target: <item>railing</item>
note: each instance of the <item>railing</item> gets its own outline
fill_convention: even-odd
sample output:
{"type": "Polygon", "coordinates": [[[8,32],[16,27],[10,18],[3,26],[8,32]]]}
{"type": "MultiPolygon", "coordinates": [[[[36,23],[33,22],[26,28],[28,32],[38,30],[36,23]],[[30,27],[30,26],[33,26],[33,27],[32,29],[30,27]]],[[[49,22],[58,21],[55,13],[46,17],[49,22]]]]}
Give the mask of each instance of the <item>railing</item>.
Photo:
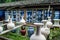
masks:
{"type": "Polygon", "coordinates": [[[13,30],[18,28],[24,25],[19,25],[13,28],[14,29],[6,30],[0,33],[0,35],[2,35],[13,30]]]}
{"type": "MultiPolygon", "coordinates": [[[[7,28],[7,30],[3,30],[0,34],[1,35],[2,35],[9,32],[13,30],[21,27],[22,26],[24,25],[22,24],[20,25],[15,25],[17,26],[13,28],[8,30],[7,28]]],[[[6,23],[1,25],[0,24],[1,27],[8,24],[6,23]]],[[[5,27],[3,27],[3,28],[4,28],[5,27]]]]}

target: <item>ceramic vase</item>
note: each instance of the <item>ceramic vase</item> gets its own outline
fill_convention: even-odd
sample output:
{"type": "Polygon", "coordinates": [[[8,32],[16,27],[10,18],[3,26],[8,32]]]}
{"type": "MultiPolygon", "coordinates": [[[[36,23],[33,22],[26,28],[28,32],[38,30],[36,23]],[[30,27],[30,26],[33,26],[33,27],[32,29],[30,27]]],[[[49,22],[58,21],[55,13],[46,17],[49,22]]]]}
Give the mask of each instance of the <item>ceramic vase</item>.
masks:
{"type": "Polygon", "coordinates": [[[30,38],[30,40],[46,40],[45,36],[41,33],[40,28],[43,24],[44,23],[35,23],[33,24],[37,26],[36,34],[35,32],[30,38]]]}
{"type": "Polygon", "coordinates": [[[41,27],[41,32],[47,39],[47,37],[50,33],[50,28],[48,28],[46,24],[47,20],[42,20],[42,21],[44,24],[42,28],[41,27]]]}
{"type": "Polygon", "coordinates": [[[8,30],[9,29],[13,29],[15,26],[15,25],[12,21],[12,17],[11,19],[10,17],[9,22],[7,25],[8,30]]]}
{"type": "Polygon", "coordinates": [[[34,27],[33,26],[29,26],[28,31],[28,37],[32,37],[31,36],[34,32],[34,27]]]}
{"type": "Polygon", "coordinates": [[[24,26],[22,26],[20,31],[21,35],[25,36],[26,35],[26,31],[24,26]]]}

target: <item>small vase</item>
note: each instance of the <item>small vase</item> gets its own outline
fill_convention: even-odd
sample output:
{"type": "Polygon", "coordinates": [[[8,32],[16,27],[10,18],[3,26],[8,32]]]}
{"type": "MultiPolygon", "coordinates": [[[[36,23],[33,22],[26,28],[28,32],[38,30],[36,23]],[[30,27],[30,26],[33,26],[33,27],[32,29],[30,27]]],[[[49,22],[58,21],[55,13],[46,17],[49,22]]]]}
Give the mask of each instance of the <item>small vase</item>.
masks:
{"type": "Polygon", "coordinates": [[[20,31],[21,35],[25,36],[26,34],[26,32],[25,27],[22,26],[20,31]]]}
{"type": "Polygon", "coordinates": [[[52,24],[53,25],[51,21],[51,19],[52,18],[48,17],[48,21],[47,21],[46,25],[48,28],[52,28],[52,24]]]}
{"type": "Polygon", "coordinates": [[[13,24],[11,17],[9,20],[9,24],[8,22],[7,27],[9,29],[13,29],[15,26],[14,22],[13,24]]]}
{"type": "Polygon", "coordinates": [[[28,37],[32,37],[30,36],[34,33],[34,29],[33,26],[30,26],[28,29],[28,37]]]}
{"type": "Polygon", "coordinates": [[[27,24],[24,22],[26,22],[23,17],[22,15],[22,19],[20,21],[21,24],[27,24]]]}
{"type": "Polygon", "coordinates": [[[9,14],[8,17],[8,19],[3,22],[8,23],[10,18],[9,14]]]}

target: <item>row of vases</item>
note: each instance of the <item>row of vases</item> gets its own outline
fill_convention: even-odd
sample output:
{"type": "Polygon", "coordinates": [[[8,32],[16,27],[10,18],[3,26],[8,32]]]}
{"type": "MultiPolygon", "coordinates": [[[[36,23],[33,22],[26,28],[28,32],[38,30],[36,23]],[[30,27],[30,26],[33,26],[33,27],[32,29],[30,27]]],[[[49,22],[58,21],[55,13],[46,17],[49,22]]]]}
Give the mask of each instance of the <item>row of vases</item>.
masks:
{"type": "MultiPolygon", "coordinates": [[[[46,39],[47,37],[50,33],[50,27],[52,27],[52,25],[50,17],[48,17],[48,20],[42,20],[43,23],[35,23],[35,25],[40,26],[38,25],[42,26],[44,22],[44,27],[41,28],[40,33],[39,32],[38,28],[39,29],[38,27],[37,29],[36,35],[37,33],[37,35],[41,34],[42,33],[46,39]]],[[[31,36],[34,32],[34,29],[31,27],[29,27],[28,32],[29,37],[31,37],[31,36]]],[[[21,34],[23,34],[27,32],[25,30],[21,30],[21,34]]],[[[34,34],[34,35],[35,35],[36,34],[34,34]]],[[[36,38],[36,40],[37,40],[37,39],[36,38]]]]}
{"type": "MultiPolygon", "coordinates": [[[[8,14],[8,19],[4,21],[8,24],[6,26],[5,24],[4,30],[8,30],[7,29],[9,30],[14,28],[15,26],[15,25],[12,21],[12,17],[11,19],[9,15],[8,14]]],[[[21,24],[25,24],[25,21],[22,16],[22,19],[17,23],[21,24]]],[[[12,30],[12,32],[15,32],[17,30],[12,30]]]]}
{"type": "Polygon", "coordinates": [[[29,26],[27,31],[26,29],[25,31],[25,27],[23,27],[25,26],[21,27],[20,33],[22,34],[20,35],[24,35],[23,36],[27,34],[28,34],[28,37],[32,37],[30,36],[34,33],[34,29],[33,26],[29,26]]]}
{"type": "MultiPolygon", "coordinates": [[[[9,15],[7,20],[4,21],[8,23],[7,24],[6,31],[8,29],[9,30],[14,28],[15,26],[15,25],[12,21],[12,17],[11,19],[9,15]]],[[[20,29],[18,30],[16,29],[11,31],[14,33],[17,31],[18,31],[18,35],[20,30],[21,35],[25,36],[26,34],[25,26],[24,28],[22,25],[21,30],[20,29]]],[[[34,28],[33,27],[29,27],[28,30],[28,36],[30,37],[34,32],[34,28]]],[[[21,24],[19,23],[24,24],[25,24],[25,20],[23,18],[23,16],[20,22],[17,23],[21,24]]]]}
{"type": "Polygon", "coordinates": [[[21,36],[25,36],[27,33],[28,37],[31,37],[32,34],[34,34],[34,27],[33,26],[29,26],[27,30],[26,31],[26,26],[24,25],[25,26],[21,26],[21,29],[20,27],[18,31],[18,29],[11,31],[14,33],[15,33],[18,32],[16,33],[23,35],[21,36]]]}
{"type": "MultiPolygon", "coordinates": [[[[3,26],[5,27],[0,26],[0,33],[4,31],[2,30],[6,30],[7,29],[7,25],[3,26]]],[[[4,21],[7,23],[9,21],[10,17],[9,15],[7,20],[4,21]]]]}
{"type": "MultiPolygon", "coordinates": [[[[46,26],[48,26],[46,27],[47,29],[46,29],[45,28],[43,29],[44,31],[43,32],[44,34],[42,34],[42,32],[41,32],[42,30],[39,30],[40,28],[39,26],[42,26],[43,25],[43,23],[34,23],[34,25],[36,25],[37,26],[37,31],[31,36],[30,40],[46,40],[46,38],[44,37],[45,32],[48,28],[47,27],[51,27],[52,26],[52,23],[50,22],[50,17],[47,22],[47,21],[46,26]],[[44,29],[45,29],[45,30],[44,29]],[[41,38],[42,37],[42,38],[41,38]]],[[[11,18],[9,19],[9,23],[7,24],[7,27],[8,29],[11,29],[15,27],[14,23],[13,23],[11,18]]],[[[26,34],[26,30],[24,30],[25,28],[23,27],[21,28],[21,31],[20,31],[22,35],[25,35],[26,34]]],[[[31,33],[29,29],[29,32],[31,33]]],[[[23,21],[21,21],[22,23],[23,21]]],[[[32,30],[31,30],[32,31],[32,30]]],[[[50,30],[49,30],[50,31],[50,30]]]]}
{"type": "MultiPolygon", "coordinates": [[[[6,21],[7,23],[8,21],[7,28],[8,30],[12,29],[16,26],[15,25],[12,21],[12,18],[10,18],[10,15],[6,21]]],[[[25,26],[24,28],[22,25],[21,30],[19,28],[18,32],[19,34],[19,30],[22,36],[23,34],[23,36],[27,34],[26,33],[25,26]]],[[[33,27],[29,27],[28,30],[28,36],[30,37],[34,32],[34,31],[33,27]]],[[[17,23],[21,24],[19,23],[24,24],[25,24],[25,20],[23,18],[23,16],[20,22],[17,23]]],[[[17,29],[11,31],[14,33],[18,30],[17,29]]]]}

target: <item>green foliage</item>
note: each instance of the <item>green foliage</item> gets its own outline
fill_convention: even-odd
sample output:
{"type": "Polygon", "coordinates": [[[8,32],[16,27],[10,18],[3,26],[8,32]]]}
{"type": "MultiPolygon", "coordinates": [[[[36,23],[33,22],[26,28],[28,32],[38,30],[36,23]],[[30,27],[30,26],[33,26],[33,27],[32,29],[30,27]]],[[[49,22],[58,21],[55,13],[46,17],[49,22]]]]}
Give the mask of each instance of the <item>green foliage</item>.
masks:
{"type": "Polygon", "coordinates": [[[4,0],[0,0],[0,3],[4,3],[6,1],[4,0]]]}
{"type": "Polygon", "coordinates": [[[54,28],[50,30],[49,40],[60,40],[60,28],[54,28]]]}
{"type": "Polygon", "coordinates": [[[26,1],[24,0],[0,0],[0,3],[6,3],[18,1],[26,1]]]}
{"type": "MultiPolygon", "coordinates": [[[[26,36],[22,36],[20,33],[16,32],[16,33],[9,32],[3,35],[0,35],[6,37],[13,40],[29,40],[29,38],[26,33],[26,36]]],[[[26,28],[27,31],[28,27],[28,25],[26,28]]],[[[16,30],[17,30],[17,29],[16,28],[16,30]]]]}
{"type": "Polygon", "coordinates": [[[28,40],[30,39],[26,36],[23,37],[22,35],[17,35],[19,34],[9,32],[8,34],[4,34],[3,36],[13,40],[28,40]]]}
{"type": "Polygon", "coordinates": [[[5,0],[6,4],[8,2],[12,2],[12,0],[5,0]]]}

